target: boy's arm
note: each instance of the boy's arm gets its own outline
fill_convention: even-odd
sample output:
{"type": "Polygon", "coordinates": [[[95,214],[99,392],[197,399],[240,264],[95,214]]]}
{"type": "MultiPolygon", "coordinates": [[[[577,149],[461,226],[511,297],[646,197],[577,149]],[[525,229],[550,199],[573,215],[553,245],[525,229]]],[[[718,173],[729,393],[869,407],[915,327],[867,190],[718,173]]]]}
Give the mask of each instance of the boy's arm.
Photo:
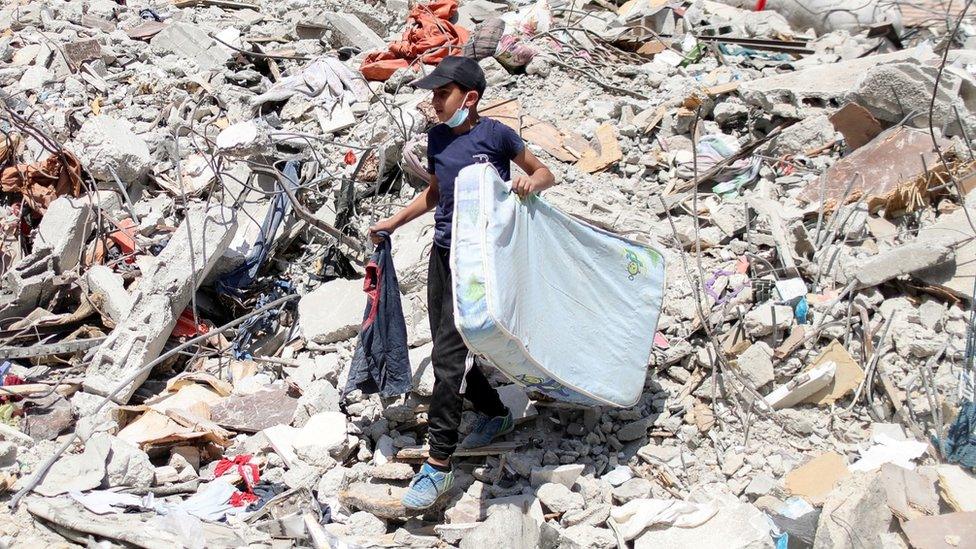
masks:
{"type": "Polygon", "coordinates": [[[439,199],[439,186],[436,176],[431,174],[430,184],[406,206],[390,217],[379,221],[369,229],[370,237],[374,243],[378,243],[380,239],[377,233],[384,231],[392,234],[397,228],[421,216],[435,207],[439,199]]]}
{"type": "Polygon", "coordinates": [[[515,163],[528,175],[519,175],[512,179],[512,190],[522,198],[531,193],[538,193],[555,185],[555,178],[551,171],[543,165],[528,148],[524,147],[514,159],[515,163]]]}

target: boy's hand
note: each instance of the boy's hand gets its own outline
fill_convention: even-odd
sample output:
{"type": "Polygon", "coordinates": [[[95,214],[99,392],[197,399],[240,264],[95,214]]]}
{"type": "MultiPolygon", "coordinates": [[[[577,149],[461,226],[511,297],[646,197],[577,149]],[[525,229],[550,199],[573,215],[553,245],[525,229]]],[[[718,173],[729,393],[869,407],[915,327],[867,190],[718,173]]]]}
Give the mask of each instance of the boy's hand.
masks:
{"type": "Polygon", "coordinates": [[[512,191],[516,193],[519,197],[524,199],[527,195],[544,190],[544,186],[540,184],[530,176],[524,175],[516,175],[512,181],[512,191]]]}
{"type": "Polygon", "coordinates": [[[388,232],[391,236],[397,227],[396,223],[391,218],[387,218],[379,221],[368,229],[370,238],[374,244],[379,244],[382,239],[378,233],[381,232],[388,232]]]}

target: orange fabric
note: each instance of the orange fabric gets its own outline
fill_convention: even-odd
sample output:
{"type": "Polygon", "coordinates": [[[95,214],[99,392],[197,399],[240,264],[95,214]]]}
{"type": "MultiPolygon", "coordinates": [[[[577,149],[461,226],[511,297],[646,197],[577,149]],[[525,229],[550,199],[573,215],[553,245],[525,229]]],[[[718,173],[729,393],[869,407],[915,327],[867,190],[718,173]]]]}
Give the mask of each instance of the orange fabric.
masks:
{"type": "Polygon", "coordinates": [[[25,202],[36,212],[43,213],[54,199],[62,195],[81,196],[81,168],[78,160],[71,152],[64,151],[50,156],[45,160],[37,164],[20,164],[3,169],[0,173],[0,189],[4,192],[14,192],[22,194],[25,202]]]}
{"type": "Polygon", "coordinates": [[[389,79],[396,70],[414,65],[416,63],[437,64],[446,56],[459,53],[460,48],[468,39],[470,32],[463,27],[450,23],[449,19],[457,13],[458,0],[436,0],[427,4],[416,5],[411,9],[407,21],[407,27],[400,41],[390,44],[388,51],[371,53],[363,60],[361,71],[366,80],[383,81],[389,79]]]}

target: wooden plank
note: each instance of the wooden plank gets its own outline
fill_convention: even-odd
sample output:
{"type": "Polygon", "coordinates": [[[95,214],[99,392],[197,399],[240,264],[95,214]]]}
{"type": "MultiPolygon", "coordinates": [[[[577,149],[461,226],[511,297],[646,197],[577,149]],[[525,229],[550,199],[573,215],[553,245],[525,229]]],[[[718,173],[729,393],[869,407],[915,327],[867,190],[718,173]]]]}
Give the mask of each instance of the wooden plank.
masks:
{"type": "Polygon", "coordinates": [[[0,396],[14,396],[27,397],[47,394],[53,390],[58,393],[65,396],[69,396],[75,393],[80,388],[80,383],[65,383],[56,385],[52,385],[37,383],[14,385],[3,386],[0,396]]]}
{"type": "Polygon", "coordinates": [[[946,21],[958,18],[967,2],[955,0],[915,0],[911,3],[903,2],[899,6],[902,16],[902,24],[906,27],[923,27],[935,25],[945,25],[946,21]],[[950,5],[952,10],[948,9],[950,5]]]}
{"type": "MultiPolygon", "coordinates": [[[[455,457],[470,457],[485,456],[503,454],[519,448],[525,443],[514,441],[509,442],[501,442],[477,448],[466,449],[458,448],[453,455],[455,457]]],[[[425,445],[423,446],[412,446],[401,449],[396,455],[396,459],[403,460],[417,460],[429,458],[429,447],[425,445]]]]}
{"type": "Polygon", "coordinates": [[[739,86],[739,82],[737,81],[730,82],[705,88],[705,92],[711,97],[714,97],[731,93],[738,90],[739,86]]]}

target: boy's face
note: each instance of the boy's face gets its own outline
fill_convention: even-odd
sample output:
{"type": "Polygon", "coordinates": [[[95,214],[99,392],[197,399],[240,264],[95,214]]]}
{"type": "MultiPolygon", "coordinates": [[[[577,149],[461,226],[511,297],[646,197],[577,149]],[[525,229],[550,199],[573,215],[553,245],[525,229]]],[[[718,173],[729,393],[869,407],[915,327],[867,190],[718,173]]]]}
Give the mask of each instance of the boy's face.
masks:
{"type": "Polygon", "coordinates": [[[464,106],[471,107],[478,101],[478,95],[477,91],[469,90],[466,92],[453,82],[444,86],[440,87],[434,89],[432,103],[436,114],[440,122],[444,122],[450,119],[458,109],[464,106]]]}

